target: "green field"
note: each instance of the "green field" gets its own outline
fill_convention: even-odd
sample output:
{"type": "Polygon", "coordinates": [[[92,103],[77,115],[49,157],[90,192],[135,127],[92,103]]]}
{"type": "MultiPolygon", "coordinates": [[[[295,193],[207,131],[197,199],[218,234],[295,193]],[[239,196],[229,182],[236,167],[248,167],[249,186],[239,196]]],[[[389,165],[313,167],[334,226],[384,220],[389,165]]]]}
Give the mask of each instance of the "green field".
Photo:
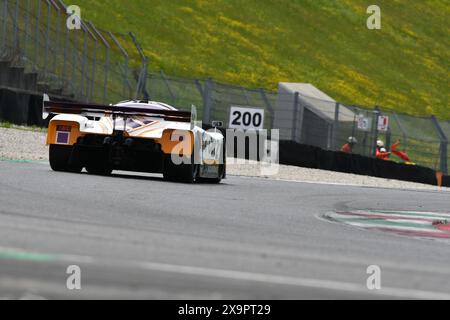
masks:
{"type": "MultiPolygon", "coordinates": [[[[82,18],[92,20],[98,27],[120,33],[135,32],[150,60],[150,71],[164,70],[166,74],[185,77],[212,77],[217,81],[252,87],[262,87],[275,91],[279,81],[312,83],[337,100],[347,103],[369,106],[379,105],[384,108],[416,115],[435,114],[442,118],[450,118],[449,96],[450,46],[450,0],[438,0],[261,0],[77,0],[82,10],[82,18]],[[382,9],[382,30],[368,30],[366,26],[366,8],[376,2],[382,9]]],[[[127,43],[127,48],[133,48],[131,43],[127,43]]]]}

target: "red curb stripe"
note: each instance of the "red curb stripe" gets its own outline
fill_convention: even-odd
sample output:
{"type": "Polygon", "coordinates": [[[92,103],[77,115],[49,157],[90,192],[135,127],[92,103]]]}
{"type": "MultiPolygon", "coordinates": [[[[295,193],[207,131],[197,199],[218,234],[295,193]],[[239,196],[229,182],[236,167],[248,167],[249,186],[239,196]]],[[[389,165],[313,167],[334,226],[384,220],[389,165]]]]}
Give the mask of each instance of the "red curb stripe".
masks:
{"type": "Polygon", "coordinates": [[[441,231],[445,232],[449,232],[450,234],[450,224],[448,223],[437,223],[439,224],[434,224],[432,225],[441,231]]]}
{"type": "Polygon", "coordinates": [[[398,220],[402,220],[421,221],[428,222],[432,223],[438,219],[419,218],[405,217],[400,217],[387,215],[373,214],[360,213],[348,212],[336,212],[336,213],[344,215],[355,216],[360,216],[375,219],[381,219],[398,220]]]}
{"type": "Polygon", "coordinates": [[[436,238],[450,239],[450,233],[443,233],[445,232],[439,233],[429,232],[423,231],[403,230],[394,229],[377,227],[376,228],[372,228],[368,227],[370,228],[365,228],[368,229],[382,231],[386,232],[395,233],[401,235],[417,237],[421,237],[436,238]]]}

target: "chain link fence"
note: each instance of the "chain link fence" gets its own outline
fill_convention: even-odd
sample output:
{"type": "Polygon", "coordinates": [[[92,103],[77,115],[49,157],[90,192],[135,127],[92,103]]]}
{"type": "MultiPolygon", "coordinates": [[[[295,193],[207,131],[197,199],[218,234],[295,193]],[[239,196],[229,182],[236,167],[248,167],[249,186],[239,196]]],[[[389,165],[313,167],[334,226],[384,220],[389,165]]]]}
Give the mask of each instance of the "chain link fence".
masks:
{"type": "MultiPolygon", "coordinates": [[[[351,152],[371,157],[375,156],[377,140],[382,140],[387,150],[399,140],[398,149],[406,153],[411,158],[411,162],[448,173],[448,155],[447,146],[450,133],[450,122],[433,118],[417,117],[376,108],[370,109],[359,106],[353,106],[296,93],[268,92],[262,89],[253,89],[217,83],[210,79],[202,80],[191,80],[168,76],[161,72],[148,74],[146,89],[150,99],[166,102],[182,109],[189,109],[191,104],[196,105],[205,122],[222,121],[226,127],[230,127],[232,118],[231,107],[237,106],[262,110],[264,114],[263,129],[280,129],[280,139],[295,141],[299,143],[317,146],[327,150],[339,151],[348,141],[349,137],[354,137],[358,142],[351,152]]],[[[404,161],[392,154],[391,160],[404,161]]]]}
{"type": "Polygon", "coordinates": [[[353,136],[358,142],[351,152],[367,156],[375,156],[376,140],[384,140],[387,149],[398,140],[402,141],[399,148],[408,153],[412,162],[448,173],[448,138],[450,134],[450,122],[433,118],[423,118],[385,111],[379,108],[372,109],[347,105],[294,91],[290,92],[280,90],[276,93],[260,89],[252,89],[217,83],[211,79],[186,79],[169,76],[163,72],[147,73],[147,58],[133,35],[116,34],[96,28],[94,24],[81,20],[81,29],[69,30],[66,24],[68,17],[67,8],[62,0],[0,0],[0,67],[10,73],[16,72],[25,89],[40,92],[48,92],[86,102],[111,103],[132,98],[145,98],[168,103],[182,109],[189,109],[191,105],[196,105],[203,122],[223,121],[226,127],[231,127],[237,120],[231,112],[233,106],[257,111],[263,120],[258,128],[265,129],[280,129],[280,139],[317,146],[327,150],[339,150],[353,136]],[[131,65],[131,61],[142,61],[141,65],[131,65]],[[134,41],[135,50],[128,49],[134,41]],[[379,122],[389,120],[388,125],[379,122]]]}
{"type": "Polygon", "coordinates": [[[137,86],[137,79],[130,64],[130,53],[123,48],[124,36],[101,30],[91,23],[80,19],[80,28],[71,30],[67,26],[68,19],[73,18],[67,11],[67,7],[62,0],[0,0],[0,62],[9,63],[8,67],[23,72],[17,76],[22,79],[31,78],[33,74],[37,81],[32,85],[24,83],[19,85],[24,89],[48,92],[72,98],[81,101],[93,101],[105,103],[111,103],[133,97],[137,86]]]}

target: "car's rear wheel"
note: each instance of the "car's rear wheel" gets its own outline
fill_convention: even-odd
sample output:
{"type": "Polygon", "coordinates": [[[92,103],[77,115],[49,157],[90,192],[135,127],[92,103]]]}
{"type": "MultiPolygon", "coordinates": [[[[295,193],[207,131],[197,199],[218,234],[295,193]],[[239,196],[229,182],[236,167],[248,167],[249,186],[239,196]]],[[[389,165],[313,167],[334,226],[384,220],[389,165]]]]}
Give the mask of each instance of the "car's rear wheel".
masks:
{"type": "Polygon", "coordinates": [[[82,169],[82,165],[72,164],[71,159],[73,148],[73,146],[61,145],[56,145],[52,144],[49,148],[49,158],[50,166],[54,171],[69,172],[79,173],[82,169]]]}

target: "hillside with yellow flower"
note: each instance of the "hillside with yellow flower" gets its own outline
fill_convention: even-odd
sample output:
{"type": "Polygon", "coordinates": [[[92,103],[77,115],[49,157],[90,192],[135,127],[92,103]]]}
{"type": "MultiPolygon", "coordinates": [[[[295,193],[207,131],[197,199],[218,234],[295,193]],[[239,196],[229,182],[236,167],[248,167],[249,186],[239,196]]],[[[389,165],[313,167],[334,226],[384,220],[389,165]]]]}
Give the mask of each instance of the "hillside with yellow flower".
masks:
{"type": "Polygon", "coordinates": [[[98,27],[120,33],[134,32],[150,60],[149,68],[154,71],[163,70],[166,74],[191,78],[211,77],[220,82],[276,90],[279,81],[312,83],[337,100],[347,103],[371,106],[378,105],[384,108],[417,115],[435,114],[442,118],[450,118],[449,93],[450,49],[450,0],[413,1],[409,0],[376,0],[381,10],[381,30],[370,30],[366,27],[367,7],[374,1],[358,0],[169,0],[76,0],[82,11],[82,18],[92,20],[98,27]]]}

